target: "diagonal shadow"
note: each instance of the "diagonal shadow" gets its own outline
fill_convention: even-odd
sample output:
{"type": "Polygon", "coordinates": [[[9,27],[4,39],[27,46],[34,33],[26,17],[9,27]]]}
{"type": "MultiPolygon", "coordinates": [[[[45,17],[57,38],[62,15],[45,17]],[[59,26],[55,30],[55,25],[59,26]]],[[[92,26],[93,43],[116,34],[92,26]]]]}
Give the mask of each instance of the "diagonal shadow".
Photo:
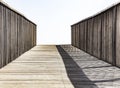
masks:
{"type": "Polygon", "coordinates": [[[59,52],[62,57],[63,61],[64,62],[67,73],[68,76],[71,82],[75,88],[98,88],[96,84],[93,84],[96,82],[91,81],[84,73],[82,70],[72,58],[73,57],[69,56],[69,54],[59,45],[56,46],[59,52]]]}

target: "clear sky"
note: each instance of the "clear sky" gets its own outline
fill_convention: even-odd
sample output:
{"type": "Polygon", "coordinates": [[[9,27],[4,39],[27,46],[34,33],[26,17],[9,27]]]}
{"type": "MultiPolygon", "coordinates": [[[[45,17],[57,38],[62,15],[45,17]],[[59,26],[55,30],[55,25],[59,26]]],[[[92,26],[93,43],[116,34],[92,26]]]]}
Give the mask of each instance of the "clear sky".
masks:
{"type": "Polygon", "coordinates": [[[70,44],[71,42],[71,36],[70,25],[71,25],[85,18],[95,14],[100,11],[110,6],[115,3],[120,1],[120,0],[2,0],[4,1],[9,5],[23,14],[29,19],[36,23],[37,25],[37,44],[70,44]]]}

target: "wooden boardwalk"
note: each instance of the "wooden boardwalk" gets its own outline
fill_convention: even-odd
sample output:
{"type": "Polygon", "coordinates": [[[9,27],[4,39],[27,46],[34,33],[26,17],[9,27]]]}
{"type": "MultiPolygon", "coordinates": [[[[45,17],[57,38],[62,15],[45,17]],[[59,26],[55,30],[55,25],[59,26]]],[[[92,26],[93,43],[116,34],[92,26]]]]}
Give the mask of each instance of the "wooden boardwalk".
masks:
{"type": "Polygon", "coordinates": [[[74,47],[70,45],[62,45],[58,46],[52,45],[48,45],[46,46],[36,46],[22,55],[12,62],[1,69],[0,70],[0,88],[120,88],[120,68],[118,68],[109,64],[90,55],[86,53],[81,50],[74,47]]]}
{"type": "Polygon", "coordinates": [[[67,76],[67,74],[64,66],[63,61],[56,47],[57,46],[48,45],[50,46],[37,46],[33,48],[19,57],[15,60],[6,66],[1,69],[0,70],[0,88],[74,88],[72,84],[67,76]]]}

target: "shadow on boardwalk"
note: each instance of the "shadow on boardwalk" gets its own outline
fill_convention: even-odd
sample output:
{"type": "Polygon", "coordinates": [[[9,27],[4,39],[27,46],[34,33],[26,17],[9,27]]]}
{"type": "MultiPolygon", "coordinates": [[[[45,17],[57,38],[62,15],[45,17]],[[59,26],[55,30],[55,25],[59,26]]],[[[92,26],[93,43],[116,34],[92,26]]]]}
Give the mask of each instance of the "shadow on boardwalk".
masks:
{"type": "Polygon", "coordinates": [[[62,47],[58,45],[59,46],[56,46],[58,50],[61,55],[66,69],[67,73],[68,76],[71,82],[74,86],[76,88],[98,88],[96,84],[93,84],[95,83],[91,81],[87,76],[87,74],[86,76],[82,70],[73,59],[62,47]]]}

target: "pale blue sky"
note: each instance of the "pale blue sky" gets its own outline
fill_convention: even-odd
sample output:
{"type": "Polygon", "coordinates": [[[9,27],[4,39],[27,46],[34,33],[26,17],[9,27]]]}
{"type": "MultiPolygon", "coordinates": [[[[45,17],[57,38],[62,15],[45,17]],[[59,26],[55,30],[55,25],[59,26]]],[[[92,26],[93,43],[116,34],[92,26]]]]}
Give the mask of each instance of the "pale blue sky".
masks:
{"type": "Polygon", "coordinates": [[[95,14],[100,11],[110,6],[115,3],[120,1],[120,0],[3,0],[12,7],[17,10],[23,14],[29,19],[36,23],[37,25],[37,44],[70,44],[71,42],[71,36],[70,25],[71,25],[85,18],[95,14]]]}

